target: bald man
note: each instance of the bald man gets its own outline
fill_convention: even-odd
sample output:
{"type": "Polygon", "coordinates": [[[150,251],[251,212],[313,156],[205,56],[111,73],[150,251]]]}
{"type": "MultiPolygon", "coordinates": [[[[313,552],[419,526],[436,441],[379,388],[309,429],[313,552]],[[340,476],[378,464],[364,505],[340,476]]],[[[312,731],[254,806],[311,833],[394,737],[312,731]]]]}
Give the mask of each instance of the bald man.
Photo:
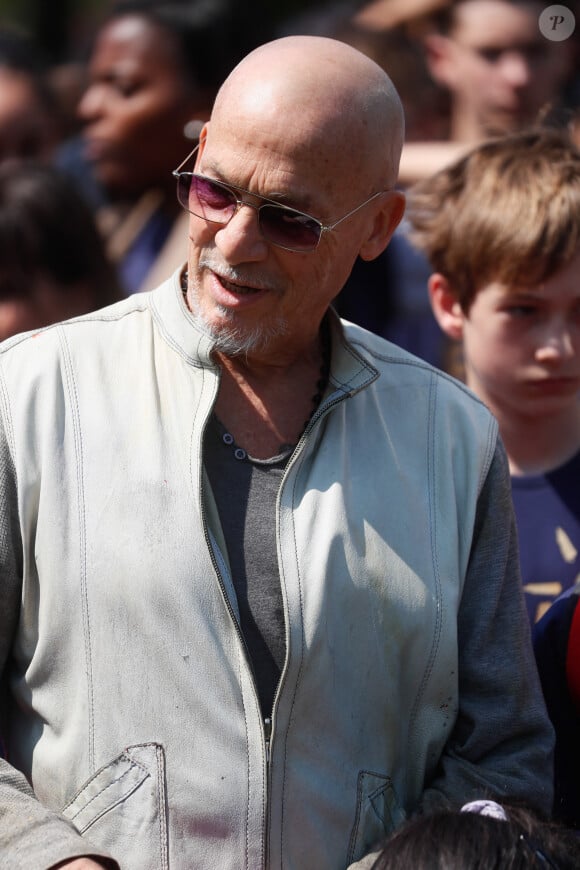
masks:
{"type": "Polygon", "coordinates": [[[416,811],[485,796],[523,800],[541,810],[550,807],[552,734],[542,705],[523,607],[505,456],[491,415],[464,387],[361,328],[340,321],[331,306],[358,255],[371,259],[383,251],[403,213],[403,196],[394,190],[404,122],[398,97],[382,69],[349,46],[325,38],[291,37],[260,47],[237,67],[223,86],[195,152],[175,172],[179,201],[189,213],[189,262],[157,289],[88,316],[0,345],[1,547],[0,657],[3,673],[2,730],[7,753],[0,782],[0,867],[30,870],[48,867],[198,870],[337,870],[366,861],[386,833],[416,811]]]}

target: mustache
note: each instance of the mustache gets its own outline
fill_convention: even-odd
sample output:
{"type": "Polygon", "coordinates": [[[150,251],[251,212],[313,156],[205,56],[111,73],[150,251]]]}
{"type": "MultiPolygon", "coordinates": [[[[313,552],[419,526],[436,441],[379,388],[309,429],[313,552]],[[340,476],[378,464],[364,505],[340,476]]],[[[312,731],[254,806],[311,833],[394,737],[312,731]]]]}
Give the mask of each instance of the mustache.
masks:
{"type": "Polygon", "coordinates": [[[203,252],[198,261],[198,268],[199,272],[205,269],[213,272],[220,278],[232,283],[261,290],[272,291],[279,294],[283,292],[284,288],[279,278],[269,275],[253,266],[232,266],[223,262],[214,252],[203,252]]]}

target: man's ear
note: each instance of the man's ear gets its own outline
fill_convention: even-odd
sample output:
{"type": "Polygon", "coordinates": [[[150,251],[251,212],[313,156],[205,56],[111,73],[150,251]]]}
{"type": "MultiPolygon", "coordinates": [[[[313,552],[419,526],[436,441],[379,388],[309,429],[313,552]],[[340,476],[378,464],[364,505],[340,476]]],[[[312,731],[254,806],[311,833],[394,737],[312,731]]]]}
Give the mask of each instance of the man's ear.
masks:
{"type": "Polygon", "coordinates": [[[360,249],[359,254],[362,260],[374,260],[386,247],[403,216],[405,207],[405,197],[403,193],[396,190],[385,192],[380,209],[376,212],[369,234],[360,249]]]}
{"type": "Polygon", "coordinates": [[[463,327],[465,316],[458,301],[452,290],[448,280],[441,273],[432,273],[428,280],[428,289],[431,306],[435,317],[443,332],[449,337],[455,340],[461,340],[463,336],[463,327]]]}
{"type": "Polygon", "coordinates": [[[196,154],[196,158],[195,169],[197,170],[202,155],[204,151],[210,122],[206,121],[203,126],[199,135],[199,143],[198,150],[196,154]]]}

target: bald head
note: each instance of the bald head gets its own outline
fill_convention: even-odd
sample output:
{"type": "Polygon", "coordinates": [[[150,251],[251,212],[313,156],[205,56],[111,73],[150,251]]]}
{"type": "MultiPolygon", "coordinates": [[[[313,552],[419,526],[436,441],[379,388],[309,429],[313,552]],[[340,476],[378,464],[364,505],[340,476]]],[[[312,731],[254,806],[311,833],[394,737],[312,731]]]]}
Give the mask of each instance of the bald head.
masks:
{"type": "Polygon", "coordinates": [[[336,168],[349,167],[350,172],[358,172],[375,189],[393,186],[396,180],[404,133],[403,111],[398,95],[390,79],[378,65],[354,48],[339,41],[323,37],[293,36],[273,41],[254,50],[233,70],[217,95],[211,123],[252,124],[255,130],[263,129],[270,139],[277,136],[281,144],[291,135],[293,148],[320,152],[324,148],[336,168]]]}

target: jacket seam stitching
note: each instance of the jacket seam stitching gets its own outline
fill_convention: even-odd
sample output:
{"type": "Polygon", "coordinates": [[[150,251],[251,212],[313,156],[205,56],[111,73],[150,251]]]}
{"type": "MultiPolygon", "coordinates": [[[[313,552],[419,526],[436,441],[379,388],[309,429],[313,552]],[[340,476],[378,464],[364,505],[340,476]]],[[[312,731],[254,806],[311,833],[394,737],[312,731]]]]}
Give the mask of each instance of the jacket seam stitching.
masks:
{"type": "Polygon", "coordinates": [[[167,825],[166,812],[165,789],[165,773],[161,747],[155,746],[157,777],[157,794],[159,818],[159,828],[160,846],[162,866],[165,870],[169,867],[167,843],[167,825]]]}
{"type": "MultiPolygon", "coordinates": [[[[102,788],[81,807],[76,812],[70,816],[68,818],[72,821],[77,818],[82,813],[96,800],[104,794],[109,789],[120,783],[122,779],[126,777],[135,767],[141,767],[132,762],[131,761],[131,766],[125,770],[116,778],[110,781],[107,785],[102,788]]],[[[64,808],[67,809],[71,804],[64,808]]]]}
{"type": "Polygon", "coordinates": [[[92,672],[92,646],[90,616],[88,598],[86,552],[86,520],[84,507],[83,462],[83,444],[78,401],[78,395],[72,362],[64,328],[60,325],[57,333],[62,348],[64,369],[66,376],[67,391],[69,395],[73,426],[73,435],[75,447],[75,462],[77,474],[76,486],[78,503],[77,509],[79,526],[80,587],[84,633],[88,704],[88,762],[90,770],[94,768],[94,690],[92,672]]]}
{"type": "Polygon", "coordinates": [[[106,323],[111,323],[122,320],[126,317],[136,314],[146,313],[148,310],[147,302],[143,302],[140,306],[116,313],[107,314],[98,312],[91,313],[78,316],[65,321],[47,325],[36,329],[30,330],[20,333],[5,340],[0,348],[0,355],[7,353],[13,348],[19,345],[36,338],[40,335],[53,331],[60,333],[63,327],[101,322],[106,323]]]}
{"type": "MultiPolygon", "coordinates": [[[[247,770],[246,793],[246,814],[245,837],[245,843],[246,855],[245,866],[249,867],[250,843],[249,829],[250,819],[251,774],[251,759],[249,729],[249,725],[246,710],[246,705],[243,688],[243,682],[241,679],[240,686],[240,690],[244,720],[244,724],[246,736],[246,752],[247,770]]],[[[238,658],[240,670],[244,667],[245,659],[241,648],[238,654],[238,658]]],[[[264,820],[264,807],[262,804],[262,831],[264,820]]],[[[258,714],[261,720],[260,712],[258,709],[258,714]]]]}
{"type": "Polygon", "coordinates": [[[12,423],[12,414],[9,394],[2,369],[0,367],[0,405],[3,410],[2,416],[9,447],[10,456],[14,469],[15,467],[15,441],[12,423]]]}
{"type": "Polygon", "coordinates": [[[486,448],[484,461],[481,464],[480,474],[478,482],[478,497],[480,495],[491,466],[497,443],[497,425],[492,417],[488,427],[486,441],[486,448]]]}
{"type": "Polygon", "coordinates": [[[350,339],[350,344],[362,350],[370,357],[385,363],[400,366],[408,366],[412,368],[422,369],[427,372],[429,372],[438,379],[445,381],[458,389],[466,395],[475,403],[487,409],[486,404],[463,383],[444,371],[435,368],[428,363],[419,359],[416,359],[411,356],[403,358],[398,357],[393,354],[383,354],[376,350],[370,348],[358,339],[350,339]]]}
{"type": "MultiPolygon", "coordinates": [[[[284,854],[284,838],[285,826],[284,822],[285,806],[286,771],[287,767],[288,747],[288,742],[289,732],[291,727],[296,698],[300,684],[304,663],[304,609],[303,604],[302,581],[299,568],[298,550],[295,526],[292,513],[290,513],[292,520],[292,535],[298,584],[300,611],[301,644],[300,651],[300,662],[297,673],[294,688],[289,714],[284,747],[284,769],[282,781],[281,820],[280,843],[280,851],[282,862],[284,854]]],[[[292,505],[294,505],[296,488],[297,488],[299,474],[297,471],[292,488],[292,505]]]]}
{"type": "Polygon", "coordinates": [[[430,652],[410,715],[407,746],[411,745],[411,735],[415,727],[420,702],[432,673],[440,642],[442,623],[441,583],[437,547],[437,513],[435,509],[435,487],[436,483],[435,464],[435,424],[437,397],[437,381],[433,376],[430,381],[429,394],[429,412],[428,416],[429,426],[427,442],[427,459],[429,495],[430,537],[430,542],[432,557],[432,563],[436,594],[436,606],[435,623],[430,652]]]}
{"type": "Polygon", "coordinates": [[[193,367],[204,370],[207,366],[200,358],[199,348],[202,341],[202,335],[198,334],[197,337],[196,352],[197,356],[193,356],[185,351],[167,329],[163,320],[163,318],[159,312],[152,294],[150,297],[149,308],[153,321],[161,336],[168,346],[186,362],[193,367]]]}

